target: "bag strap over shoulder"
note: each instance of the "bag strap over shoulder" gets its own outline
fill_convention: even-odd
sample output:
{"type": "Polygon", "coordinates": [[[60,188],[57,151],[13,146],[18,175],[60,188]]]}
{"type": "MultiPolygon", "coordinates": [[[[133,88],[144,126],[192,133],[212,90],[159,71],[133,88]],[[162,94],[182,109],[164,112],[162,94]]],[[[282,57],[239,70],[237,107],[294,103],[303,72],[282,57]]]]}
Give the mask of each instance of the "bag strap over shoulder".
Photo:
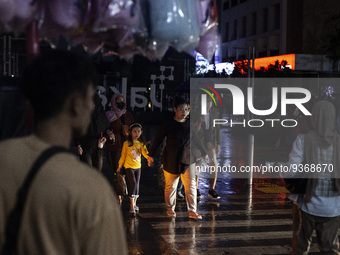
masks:
{"type": "Polygon", "coordinates": [[[57,153],[64,152],[68,152],[64,147],[55,146],[47,149],[42,153],[34,163],[26,177],[23,184],[18,191],[17,196],[17,200],[15,206],[11,212],[7,220],[6,227],[6,236],[5,243],[1,252],[1,255],[8,255],[13,254],[16,248],[17,240],[20,228],[22,216],[29,190],[30,187],[34,179],[42,165],[52,156],[57,153]]]}

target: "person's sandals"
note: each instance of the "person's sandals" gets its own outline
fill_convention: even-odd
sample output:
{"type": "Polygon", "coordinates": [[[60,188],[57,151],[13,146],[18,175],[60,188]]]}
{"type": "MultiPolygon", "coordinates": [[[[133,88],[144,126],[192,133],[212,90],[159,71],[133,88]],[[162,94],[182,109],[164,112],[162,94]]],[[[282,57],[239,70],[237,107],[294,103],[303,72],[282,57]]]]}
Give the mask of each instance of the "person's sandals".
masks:
{"type": "Polygon", "coordinates": [[[167,210],[167,212],[166,212],[169,217],[176,217],[176,213],[172,210],[167,210]]]}
{"type": "Polygon", "coordinates": [[[189,219],[193,219],[198,220],[202,219],[202,216],[199,214],[195,212],[189,212],[189,219]]]}

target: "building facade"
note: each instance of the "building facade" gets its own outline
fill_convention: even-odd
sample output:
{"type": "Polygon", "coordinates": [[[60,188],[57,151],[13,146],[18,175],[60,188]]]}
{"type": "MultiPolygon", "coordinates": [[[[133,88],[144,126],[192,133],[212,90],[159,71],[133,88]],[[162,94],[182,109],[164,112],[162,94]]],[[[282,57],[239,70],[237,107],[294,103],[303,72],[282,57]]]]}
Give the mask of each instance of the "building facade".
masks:
{"type": "MultiPolygon", "coordinates": [[[[325,46],[327,43],[328,36],[334,34],[340,19],[335,16],[340,14],[340,4],[333,0],[225,0],[220,0],[220,6],[221,16],[220,20],[221,48],[222,61],[227,62],[248,59],[250,52],[254,52],[255,58],[259,58],[289,54],[293,54],[314,55],[319,57],[310,57],[310,59],[317,59],[317,61],[328,61],[323,57],[326,55],[325,46]]],[[[330,68],[330,64],[320,64],[319,62],[318,66],[322,65],[325,68],[330,68]]]]}

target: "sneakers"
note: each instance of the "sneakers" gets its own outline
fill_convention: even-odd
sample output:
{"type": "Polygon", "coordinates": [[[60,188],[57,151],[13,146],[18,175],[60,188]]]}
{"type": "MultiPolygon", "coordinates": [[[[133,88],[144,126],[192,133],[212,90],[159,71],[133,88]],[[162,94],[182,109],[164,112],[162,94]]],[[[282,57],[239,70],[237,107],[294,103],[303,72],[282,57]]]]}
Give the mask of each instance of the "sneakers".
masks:
{"type": "Polygon", "coordinates": [[[184,201],[185,199],[184,195],[180,192],[177,192],[176,199],[179,201],[184,201]]]}
{"type": "Polygon", "coordinates": [[[176,215],[175,211],[171,210],[167,210],[167,212],[166,212],[169,217],[176,217],[176,215]]]}
{"type": "Polygon", "coordinates": [[[214,199],[220,199],[220,197],[214,189],[210,189],[208,193],[208,197],[209,196],[214,199]]]}
{"type": "Polygon", "coordinates": [[[201,200],[201,194],[198,188],[197,190],[197,200],[201,200]]]}
{"type": "Polygon", "coordinates": [[[202,219],[202,216],[195,212],[189,212],[189,219],[193,219],[198,220],[202,219]]]}

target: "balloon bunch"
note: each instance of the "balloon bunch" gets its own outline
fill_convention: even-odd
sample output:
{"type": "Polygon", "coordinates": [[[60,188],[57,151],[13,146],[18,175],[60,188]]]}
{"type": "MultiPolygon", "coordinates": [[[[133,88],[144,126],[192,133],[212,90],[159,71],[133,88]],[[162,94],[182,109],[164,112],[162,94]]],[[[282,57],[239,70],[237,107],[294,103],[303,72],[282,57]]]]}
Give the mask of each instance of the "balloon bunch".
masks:
{"type": "Polygon", "coordinates": [[[0,31],[7,32],[24,32],[27,26],[33,21],[38,22],[39,36],[52,42],[56,40],[61,35],[69,41],[71,45],[81,44],[85,45],[89,52],[94,53],[106,45],[115,50],[118,55],[127,60],[132,59],[135,54],[141,54],[151,59],[161,59],[169,47],[173,47],[178,51],[190,51],[195,49],[208,59],[212,58],[219,40],[218,29],[218,15],[215,0],[91,0],[0,0],[0,31]]]}

